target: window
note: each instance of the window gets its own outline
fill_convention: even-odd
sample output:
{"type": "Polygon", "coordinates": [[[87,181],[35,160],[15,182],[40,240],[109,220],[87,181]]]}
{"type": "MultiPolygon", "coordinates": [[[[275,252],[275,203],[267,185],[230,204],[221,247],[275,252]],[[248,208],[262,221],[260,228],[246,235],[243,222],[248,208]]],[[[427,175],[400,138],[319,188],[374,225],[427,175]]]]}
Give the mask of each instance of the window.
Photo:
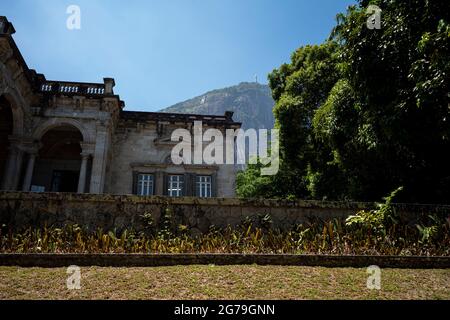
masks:
{"type": "Polygon", "coordinates": [[[203,197],[207,198],[212,197],[212,181],[211,176],[196,176],[196,195],[199,197],[203,197]]]}
{"type": "Polygon", "coordinates": [[[154,194],[154,179],[152,174],[138,174],[137,185],[137,194],[143,196],[149,196],[154,194]]]}
{"type": "Polygon", "coordinates": [[[183,196],[184,180],[184,176],[182,175],[169,175],[168,178],[168,195],[172,197],[178,197],[183,196]]]}

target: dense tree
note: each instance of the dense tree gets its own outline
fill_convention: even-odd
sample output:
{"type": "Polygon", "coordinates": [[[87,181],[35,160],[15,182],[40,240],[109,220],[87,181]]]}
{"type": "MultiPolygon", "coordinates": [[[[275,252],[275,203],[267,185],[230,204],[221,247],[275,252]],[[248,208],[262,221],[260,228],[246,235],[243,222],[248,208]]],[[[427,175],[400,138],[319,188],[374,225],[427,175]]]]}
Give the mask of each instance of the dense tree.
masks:
{"type": "Polygon", "coordinates": [[[339,73],[337,69],[337,44],[333,42],[327,42],[321,45],[301,47],[292,55],[290,64],[284,64],[269,75],[269,81],[276,104],[274,111],[276,122],[275,127],[280,130],[280,151],[282,159],[279,174],[272,177],[259,177],[259,166],[249,166],[246,172],[238,175],[238,185],[237,192],[240,197],[309,197],[307,175],[309,164],[315,156],[312,141],[312,120],[316,109],[321,106],[333,86],[339,77],[339,73]]]}
{"type": "Polygon", "coordinates": [[[307,46],[299,49],[293,54],[291,63],[283,65],[268,76],[276,104],[274,112],[281,139],[282,168],[279,176],[262,180],[252,179],[255,183],[272,184],[271,193],[265,193],[269,189],[254,186],[252,196],[266,196],[274,194],[273,190],[280,186],[280,197],[288,196],[336,199],[377,200],[401,186],[404,190],[399,196],[402,201],[425,202],[450,202],[450,117],[449,96],[450,50],[449,1],[422,1],[379,0],[362,2],[349,8],[346,14],[338,15],[338,22],[329,41],[319,46],[307,46]],[[369,14],[365,12],[369,4],[375,4],[382,9],[382,29],[368,29],[366,24],[369,14]],[[283,178],[287,181],[295,185],[282,185],[283,178]]]}
{"type": "Polygon", "coordinates": [[[342,67],[346,84],[338,83],[323,108],[328,110],[318,110],[316,124],[318,135],[331,141],[334,154],[348,178],[347,193],[351,198],[367,200],[377,199],[400,186],[405,186],[401,197],[406,201],[450,202],[450,179],[449,108],[448,102],[449,84],[449,39],[448,15],[450,7],[448,1],[371,1],[382,9],[382,29],[370,30],[364,25],[367,18],[365,8],[370,1],[362,1],[360,7],[352,7],[345,16],[340,16],[338,25],[333,32],[333,38],[342,44],[342,67]],[[337,122],[340,128],[333,130],[329,125],[337,122]]]}
{"type": "Polygon", "coordinates": [[[286,169],[286,165],[283,163],[280,164],[280,169],[278,174],[273,176],[261,176],[261,164],[249,164],[246,170],[238,173],[237,178],[237,195],[244,198],[254,198],[261,197],[274,199],[278,198],[291,199],[297,198],[299,194],[303,194],[304,190],[300,184],[298,184],[298,180],[296,176],[293,172],[286,169]]]}

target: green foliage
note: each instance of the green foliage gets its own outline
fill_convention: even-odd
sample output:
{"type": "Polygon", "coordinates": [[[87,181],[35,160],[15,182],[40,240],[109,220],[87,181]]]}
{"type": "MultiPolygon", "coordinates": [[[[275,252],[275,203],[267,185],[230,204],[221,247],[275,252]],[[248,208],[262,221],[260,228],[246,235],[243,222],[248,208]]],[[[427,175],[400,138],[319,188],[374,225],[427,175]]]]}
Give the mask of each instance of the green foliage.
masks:
{"type": "Polygon", "coordinates": [[[273,198],[285,198],[308,197],[308,183],[306,175],[308,170],[308,163],[315,157],[312,144],[312,120],[315,110],[319,107],[338,78],[337,62],[338,58],[336,54],[337,44],[333,42],[328,42],[322,45],[300,48],[291,56],[291,64],[286,64],[275,70],[269,76],[269,80],[276,103],[274,110],[276,121],[276,126],[280,131],[280,151],[282,159],[280,163],[280,169],[278,174],[274,176],[260,176],[260,165],[249,165],[246,171],[239,174],[237,178],[237,195],[246,198],[256,197],[273,198]]]}
{"type": "MultiPolygon", "coordinates": [[[[333,42],[329,42],[316,46],[307,46],[299,49],[291,56],[291,64],[283,66],[269,75],[269,80],[276,102],[274,113],[276,120],[276,126],[280,131],[280,150],[284,165],[281,169],[296,176],[305,176],[308,164],[314,158],[312,135],[312,120],[315,112],[325,100],[329,92],[339,78],[339,73],[337,67],[337,44],[333,42]]],[[[294,193],[307,194],[305,180],[297,180],[297,185],[301,185],[294,193]]]]}
{"type": "Polygon", "coordinates": [[[250,168],[237,183],[243,197],[315,198],[319,199],[377,201],[385,194],[401,185],[405,188],[396,200],[404,202],[450,203],[450,110],[449,106],[450,42],[450,1],[432,1],[413,0],[406,2],[398,0],[379,0],[375,1],[359,1],[358,5],[351,6],[345,14],[339,14],[329,41],[317,46],[305,46],[295,51],[289,64],[284,64],[269,75],[269,82],[276,104],[274,111],[277,126],[280,130],[281,167],[278,176],[260,179],[257,170],[250,168]],[[366,28],[367,15],[366,9],[370,3],[382,8],[382,27],[378,31],[366,28]]]}
{"type": "Polygon", "coordinates": [[[249,164],[247,170],[238,172],[236,179],[237,183],[237,187],[236,192],[239,198],[251,198],[256,197],[264,195],[274,199],[276,192],[273,187],[273,176],[261,176],[260,174],[261,164],[249,164]]]}
{"type": "Polygon", "coordinates": [[[153,216],[151,212],[145,212],[145,213],[141,215],[142,220],[143,219],[146,229],[153,230],[153,229],[155,226],[155,224],[153,216]]]}
{"type": "Polygon", "coordinates": [[[236,180],[237,187],[236,190],[237,196],[241,198],[264,198],[268,199],[291,198],[295,198],[298,193],[302,191],[302,187],[298,182],[298,176],[294,174],[294,171],[287,169],[287,165],[281,161],[280,166],[279,174],[272,176],[261,176],[261,164],[249,164],[246,170],[238,172],[236,180]]]}
{"type": "Polygon", "coordinates": [[[377,204],[378,209],[367,211],[363,210],[354,215],[349,216],[346,220],[346,225],[350,227],[354,227],[359,228],[365,232],[380,237],[385,237],[387,233],[387,230],[398,223],[398,219],[396,209],[392,204],[398,193],[404,189],[401,187],[394,191],[387,197],[385,199],[385,203],[377,204]]]}
{"type": "MultiPolygon", "coordinates": [[[[382,28],[378,30],[368,30],[364,23],[367,18],[365,10],[370,1],[362,1],[360,5],[350,8],[346,15],[341,17],[332,38],[342,44],[342,67],[348,88],[339,88],[340,96],[348,99],[337,99],[329,96],[327,122],[338,123],[343,127],[340,131],[320,131],[331,143],[332,148],[339,157],[341,166],[348,176],[354,179],[350,181],[348,194],[352,199],[375,200],[383,194],[401,184],[405,188],[401,201],[440,202],[449,202],[450,182],[449,155],[441,152],[450,148],[448,137],[450,131],[448,102],[449,84],[448,77],[449,59],[448,14],[450,8],[447,1],[371,1],[382,9],[382,28]]],[[[328,123],[322,120],[322,127],[328,123]]]]}
{"type": "Polygon", "coordinates": [[[425,226],[417,225],[417,227],[420,233],[420,238],[419,242],[422,244],[427,244],[434,238],[437,233],[438,229],[436,225],[431,226],[427,227],[425,226]]]}
{"type": "Polygon", "coordinates": [[[427,224],[422,225],[418,224],[416,226],[419,231],[419,243],[423,245],[427,246],[431,245],[440,241],[446,237],[449,231],[450,221],[450,217],[447,217],[447,221],[444,216],[435,214],[430,216],[429,214],[427,224]]]}
{"type": "Polygon", "coordinates": [[[306,254],[310,253],[329,254],[377,254],[396,255],[400,254],[429,255],[450,255],[450,225],[441,217],[430,216],[426,224],[421,224],[416,227],[401,224],[383,225],[381,212],[358,214],[353,219],[356,226],[337,219],[326,221],[312,219],[306,223],[294,226],[291,230],[279,230],[273,228],[270,216],[264,214],[245,218],[239,226],[222,228],[213,227],[205,234],[189,236],[185,226],[180,226],[184,231],[178,234],[149,234],[124,229],[120,234],[115,230],[104,232],[100,228],[93,232],[75,225],[67,225],[62,228],[29,228],[20,232],[0,232],[0,252],[35,253],[279,253],[306,254]],[[384,228],[383,236],[363,226],[370,226],[384,228]]]}
{"type": "Polygon", "coordinates": [[[272,216],[271,218],[270,214],[261,214],[259,215],[258,216],[258,222],[260,226],[264,229],[268,230],[271,229],[273,223],[272,216]]]}

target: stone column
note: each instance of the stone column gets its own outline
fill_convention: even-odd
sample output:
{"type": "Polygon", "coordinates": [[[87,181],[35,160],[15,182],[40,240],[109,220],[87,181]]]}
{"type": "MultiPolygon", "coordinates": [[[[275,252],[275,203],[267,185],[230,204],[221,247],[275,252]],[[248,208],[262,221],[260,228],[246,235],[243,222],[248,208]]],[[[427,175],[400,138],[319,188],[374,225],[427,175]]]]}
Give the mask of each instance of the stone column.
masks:
{"type": "Polygon", "coordinates": [[[12,182],[12,190],[20,190],[20,185],[19,187],[20,181],[20,179],[22,171],[22,165],[23,159],[25,152],[19,149],[18,151],[17,149],[17,154],[15,160],[16,161],[14,170],[14,174],[12,182]]]}
{"type": "Polygon", "coordinates": [[[15,169],[18,150],[14,147],[10,147],[9,149],[7,161],[5,166],[2,184],[1,189],[4,190],[10,190],[14,189],[12,187],[15,169]]]}
{"type": "Polygon", "coordinates": [[[85,193],[86,181],[87,167],[88,161],[90,157],[90,154],[88,154],[82,153],[82,159],[80,171],[78,187],[78,193],[85,193]]]}
{"type": "MultiPolygon", "coordinates": [[[[2,189],[7,190],[22,190],[25,185],[20,185],[20,180],[22,172],[23,157],[25,153],[33,153],[35,156],[40,146],[29,139],[22,137],[13,135],[8,137],[10,142],[9,153],[5,168],[5,172],[4,179],[2,185],[2,189]]],[[[32,159],[34,168],[34,158],[32,159]]]]}
{"type": "Polygon", "coordinates": [[[113,89],[115,85],[115,80],[112,78],[105,78],[103,79],[104,81],[105,93],[106,95],[110,95],[114,94],[113,91],[113,89]]]}
{"type": "Polygon", "coordinates": [[[88,167],[89,161],[94,153],[95,149],[95,145],[92,143],[85,142],[81,143],[81,150],[82,148],[81,156],[82,160],[80,170],[79,180],[77,192],[80,193],[89,193],[89,189],[86,185],[89,180],[88,181],[89,176],[87,175],[88,171],[88,167]]]}
{"type": "Polygon", "coordinates": [[[36,152],[31,152],[29,155],[29,157],[27,165],[26,172],[23,184],[22,191],[26,192],[30,191],[31,184],[32,180],[35,163],[36,156],[36,152]]]}
{"type": "Polygon", "coordinates": [[[97,124],[97,133],[95,143],[95,149],[93,154],[92,169],[90,188],[90,193],[97,194],[102,194],[104,190],[105,179],[107,162],[110,143],[110,135],[109,128],[108,124],[97,124]]]}
{"type": "Polygon", "coordinates": [[[6,190],[19,190],[19,180],[21,176],[22,164],[23,156],[24,152],[23,145],[23,138],[16,136],[9,136],[8,138],[10,142],[9,152],[7,161],[5,166],[5,170],[4,179],[2,183],[1,189],[6,190]]]}

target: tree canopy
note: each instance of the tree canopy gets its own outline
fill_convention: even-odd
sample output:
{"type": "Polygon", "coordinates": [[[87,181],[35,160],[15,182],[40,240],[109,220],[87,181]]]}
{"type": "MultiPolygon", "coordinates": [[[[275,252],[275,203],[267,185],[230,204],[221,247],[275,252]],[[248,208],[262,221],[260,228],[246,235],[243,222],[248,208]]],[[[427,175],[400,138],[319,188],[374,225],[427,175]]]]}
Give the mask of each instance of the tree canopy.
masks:
{"type": "Polygon", "coordinates": [[[293,53],[289,64],[284,64],[269,75],[269,82],[276,104],[274,108],[276,126],[280,131],[281,166],[278,175],[271,177],[259,177],[254,165],[238,175],[238,195],[246,197],[292,197],[343,200],[376,200],[400,187],[404,188],[398,199],[409,202],[431,202],[450,203],[450,113],[449,94],[450,52],[450,2],[414,0],[406,2],[398,0],[381,0],[377,1],[362,1],[337,16],[337,24],[331,33],[330,39],[320,45],[301,47],[293,53]],[[377,5],[381,10],[381,29],[369,29],[366,24],[370,14],[366,10],[369,5],[377,5]]]}

